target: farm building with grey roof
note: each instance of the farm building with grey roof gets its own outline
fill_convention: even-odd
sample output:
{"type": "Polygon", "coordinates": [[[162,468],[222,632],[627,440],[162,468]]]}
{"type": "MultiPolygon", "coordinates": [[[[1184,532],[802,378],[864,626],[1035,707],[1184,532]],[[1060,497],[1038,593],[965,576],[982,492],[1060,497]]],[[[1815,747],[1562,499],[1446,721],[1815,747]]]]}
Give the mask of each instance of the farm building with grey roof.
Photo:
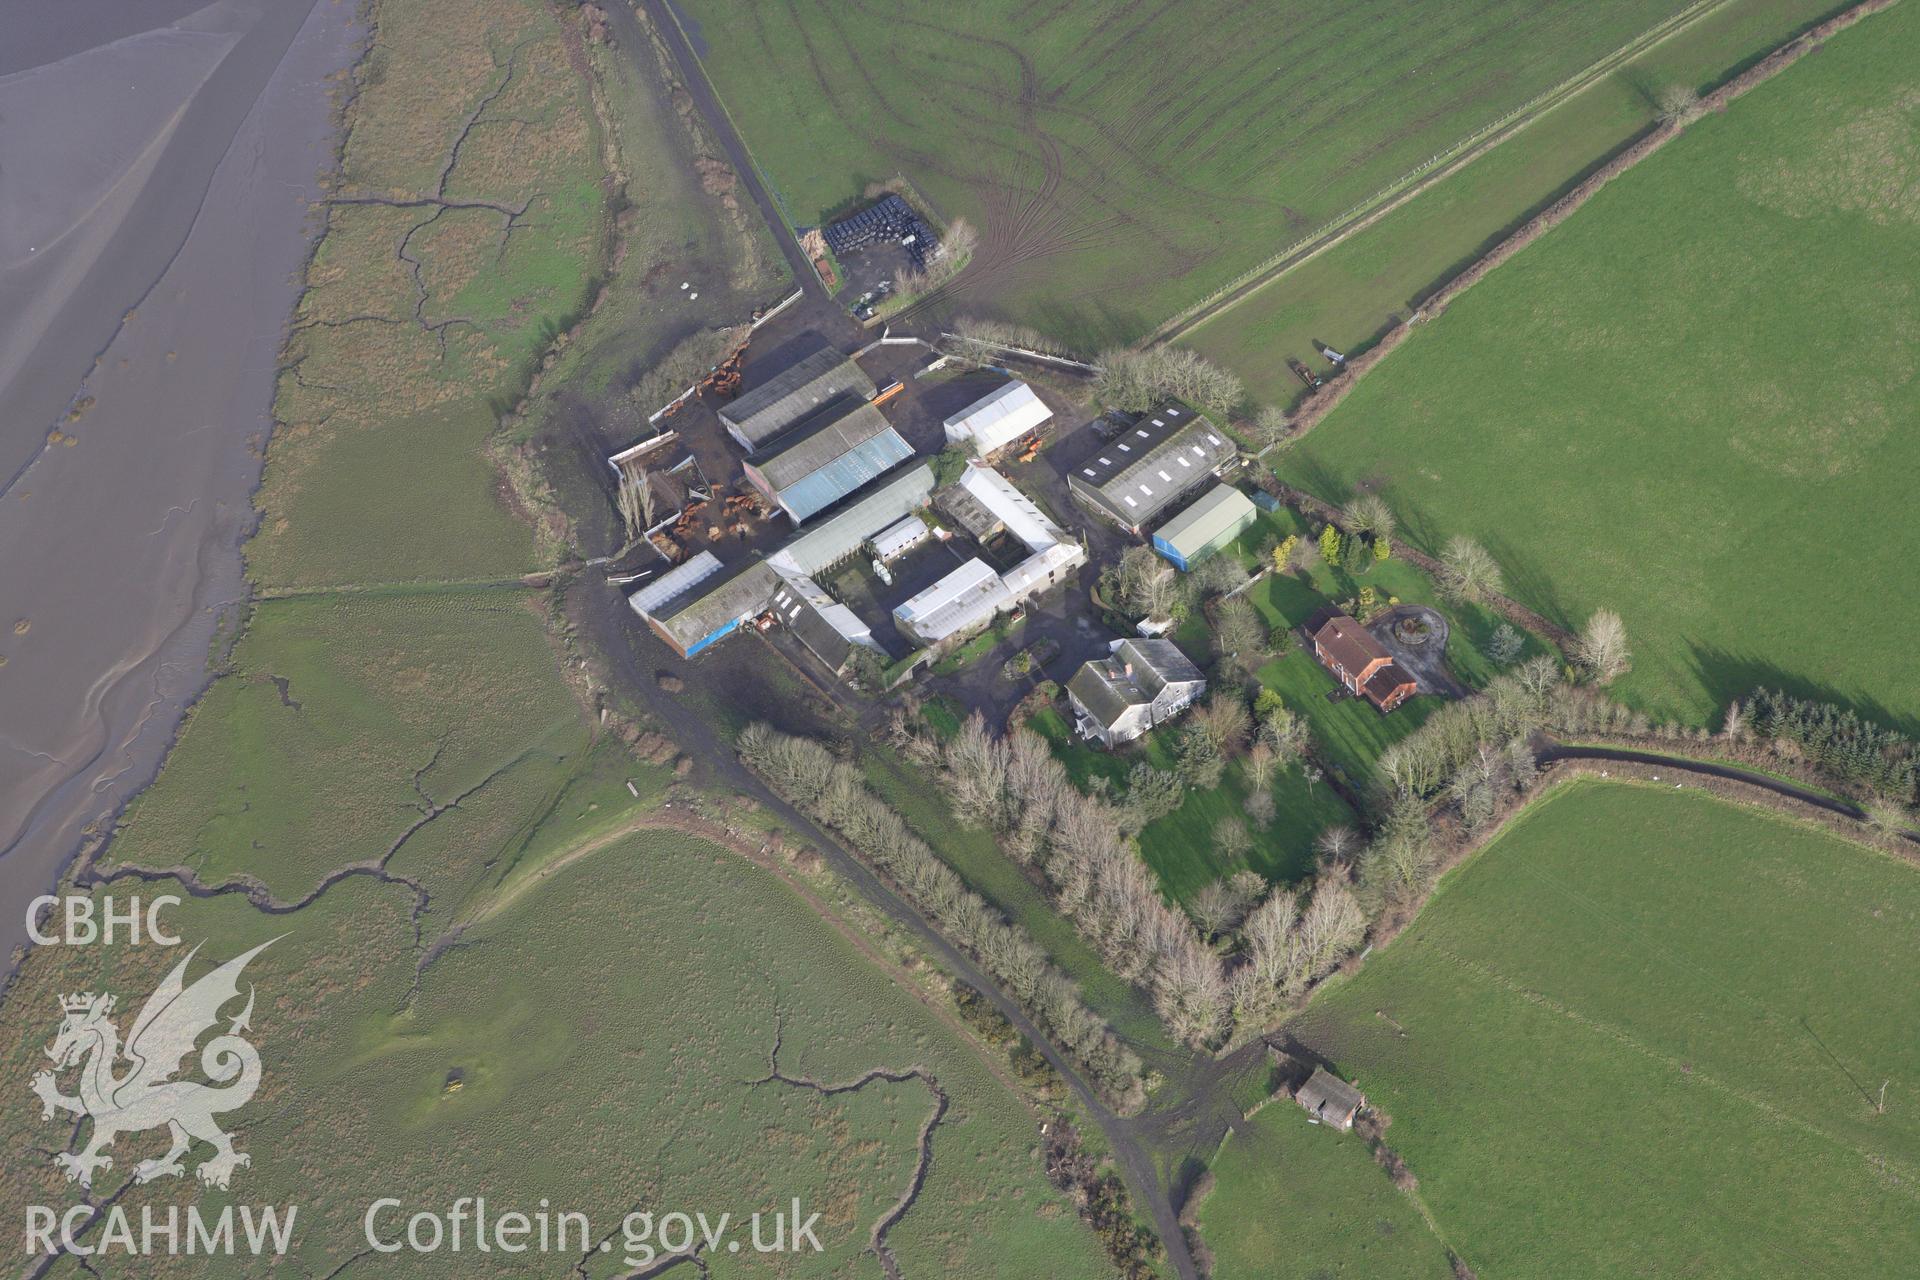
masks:
{"type": "Polygon", "coordinates": [[[1238,456],[1234,444],[1210,420],[1180,402],[1168,402],[1141,417],[1068,474],[1069,489],[1080,502],[1136,535],[1179,500],[1223,471],[1238,456]]]}
{"type": "Polygon", "coordinates": [[[1359,1111],[1365,1104],[1364,1095],[1350,1084],[1317,1066],[1311,1076],[1295,1093],[1295,1100],[1317,1122],[1327,1124],[1343,1131],[1350,1130],[1359,1111]]]}
{"type": "MultiPolygon", "coordinates": [[[[683,657],[691,657],[736,630],[743,622],[765,610],[777,583],[776,575],[765,561],[755,560],[729,574],[707,566],[678,593],[661,598],[662,593],[643,590],[630,597],[630,603],[657,633],[683,657]]],[[[661,579],[658,585],[666,589],[671,573],[661,579]]]]}
{"type": "Polygon", "coordinates": [[[798,525],[856,491],[913,455],[911,447],[873,404],[848,398],[837,399],[778,437],[769,449],[748,459],[743,468],[750,481],[798,525]]]}
{"type": "Polygon", "coordinates": [[[757,452],[809,414],[843,395],[865,400],[875,395],[875,384],[851,359],[833,349],[824,349],[807,356],[731,402],[719,412],[720,419],[744,450],[757,452]]]}

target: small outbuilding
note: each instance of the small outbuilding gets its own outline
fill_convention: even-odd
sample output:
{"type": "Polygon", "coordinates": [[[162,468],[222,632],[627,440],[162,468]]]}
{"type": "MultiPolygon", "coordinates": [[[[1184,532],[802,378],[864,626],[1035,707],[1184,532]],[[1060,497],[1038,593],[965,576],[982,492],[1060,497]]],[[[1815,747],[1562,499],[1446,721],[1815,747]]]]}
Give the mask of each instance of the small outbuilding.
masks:
{"type": "Polygon", "coordinates": [[[918,516],[909,516],[874,535],[870,545],[875,556],[883,562],[890,562],[927,541],[931,535],[927,522],[918,516]]]}
{"type": "Polygon", "coordinates": [[[1244,493],[1230,485],[1221,483],[1214,486],[1172,518],[1151,537],[1154,551],[1185,572],[1211,555],[1229,545],[1257,520],[1257,509],[1244,493]]]}
{"type": "Polygon", "coordinates": [[[1343,1131],[1351,1130],[1358,1112],[1365,1104],[1364,1096],[1353,1086],[1322,1068],[1316,1067],[1310,1078],[1295,1091],[1295,1099],[1315,1122],[1329,1125],[1343,1131]]]}
{"type": "Polygon", "coordinates": [[[986,457],[1046,425],[1052,418],[1051,412],[1027,383],[1014,379],[944,421],[945,437],[949,443],[971,447],[980,457],[986,457]]]}

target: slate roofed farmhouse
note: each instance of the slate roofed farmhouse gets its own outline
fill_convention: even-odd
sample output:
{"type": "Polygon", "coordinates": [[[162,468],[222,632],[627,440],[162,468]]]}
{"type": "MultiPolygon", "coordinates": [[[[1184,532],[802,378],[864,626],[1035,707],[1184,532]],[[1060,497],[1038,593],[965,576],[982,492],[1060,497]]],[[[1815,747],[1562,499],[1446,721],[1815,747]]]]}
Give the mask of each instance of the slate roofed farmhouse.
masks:
{"type": "Polygon", "coordinates": [[[1417,691],[1417,684],[1410,673],[1396,664],[1384,646],[1359,622],[1344,614],[1330,612],[1308,624],[1316,658],[1353,694],[1364,697],[1383,713],[1390,711],[1417,691]]]}
{"type": "Polygon", "coordinates": [[[876,392],[874,382],[847,357],[828,348],[807,356],[731,402],[718,415],[738,443],[751,454],[816,410],[842,395],[869,400],[876,392]]]}
{"type": "Polygon", "coordinates": [[[748,459],[743,466],[748,479],[798,524],[858,490],[912,455],[912,449],[875,406],[864,402],[844,398],[832,402],[777,438],[769,449],[748,459]]]}
{"type": "Polygon", "coordinates": [[[1171,640],[1142,638],[1118,641],[1109,657],[1084,663],[1067,684],[1068,698],[1075,712],[1077,731],[1110,747],[1135,739],[1179,713],[1203,693],[1207,684],[1201,672],[1171,640]]]}
{"type": "Polygon", "coordinates": [[[1180,402],[1169,402],[1147,413],[1068,474],[1069,490],[1088,507],[1136,535],[1186,495],[1217,475],[1238,456],[1234,444],[1210,420],[1180,402]]]}

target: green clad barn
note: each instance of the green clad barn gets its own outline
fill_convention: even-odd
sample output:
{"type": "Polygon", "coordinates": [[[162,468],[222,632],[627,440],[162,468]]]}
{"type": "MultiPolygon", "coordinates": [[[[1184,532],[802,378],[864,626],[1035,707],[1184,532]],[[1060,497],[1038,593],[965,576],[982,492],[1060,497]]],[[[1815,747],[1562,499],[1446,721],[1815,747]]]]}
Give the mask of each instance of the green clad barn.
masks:
{"type": "Polygon", "coordinates": [[[1153,549],[1184,572],[1230,543],[1255,522],[1258,516],[1254,504],[1238,489],[1221,482],[1209,490],[1156,531],[1152,539],[1153,549]]]}

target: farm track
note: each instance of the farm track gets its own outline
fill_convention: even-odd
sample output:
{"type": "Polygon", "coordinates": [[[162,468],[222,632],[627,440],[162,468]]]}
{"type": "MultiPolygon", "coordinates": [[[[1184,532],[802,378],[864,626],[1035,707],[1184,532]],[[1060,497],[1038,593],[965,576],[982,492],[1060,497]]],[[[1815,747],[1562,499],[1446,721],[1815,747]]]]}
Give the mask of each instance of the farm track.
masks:
{"type": "MultiPolygon", "coordinates": [[[[790,267],[796,283],[812,300],[830,305],[826,291],[768,191],[744,143],[721,104],[667,0],[642,0],[654,33],[680,71],[683,86],[763,218],[790,267]]],[[[622,4],[607,5],[610,23],[643,79],[651,73],[640,51],[649,38],[630,8],[622,4]]]]}

